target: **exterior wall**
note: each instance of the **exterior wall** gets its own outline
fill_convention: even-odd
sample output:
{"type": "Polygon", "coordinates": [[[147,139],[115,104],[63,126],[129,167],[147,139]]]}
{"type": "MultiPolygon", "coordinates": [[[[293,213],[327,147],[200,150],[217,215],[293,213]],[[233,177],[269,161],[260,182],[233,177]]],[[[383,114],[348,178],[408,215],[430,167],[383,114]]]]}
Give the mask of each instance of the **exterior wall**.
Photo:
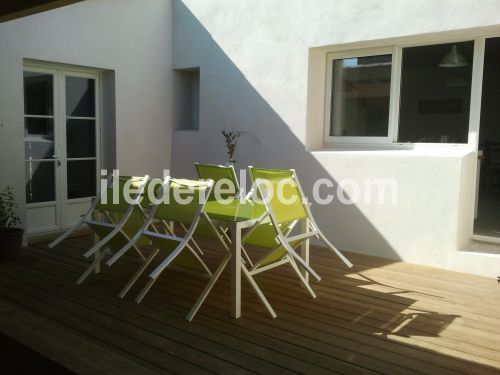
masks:
{"type": "Polygon", "coordinates": [[[200,67],[200,122],[198,131],[176,131],[173,136],[172,167],[174,175],[194,176],[193,161],[223,163],[227,160],[220,130],[228,126],[252,132],[240,140],[236,167],[244,168],[248,165],[283,168],[295,168],[309,196],[315,179],[326,176],[337,183],[347,178],[363,183],[366,178],[387,178],[396,181],[398,188],[398,204],[365,204],[343,205],[336,201],[326,206],[314,206],[313,211],[324,231],[342,249],[490,276],[497,275],[500,269],[500,256],[459,251],[469,243],[465,232],[470,231],[475,177],[475,149],[468,146],[402,150],[333,150],[322,147],[323,100],[318,93],[324,90],[325,46],[352,45],[358,43],[371,46],[378,43],[390,45],[406,38],[418,41],[420,35],[432,34],[464,37],[482,27],[499,31],[500,15],[498,2],[485,0],[480,3],[467,1],[423,1],[410,3],[393,0],[362,1],[298,0],[277,1],[215,0],[186,0],[174,2],[173,20],[174,28],[173,68],[200,67]]]}
{"type": "MultiPolygon", "coordinates": [[[[116,112],[103,111],[104,121],[116,122],[116,138],[102,145],[107,164],[117,166],[125,174],[149,174],[161,176],[163,168],[170,168],[171,110],[172,97],[171,50],[171,3],[167,0],[128,0],[90,0],[0,24],[0,188],[9,185],[14,187],[24,223],[24,179],[23,66],[23,59],[32,59],[97,68],[107,70],[102,79],[104,86],[117,89],[113,98],[113,91],[104,100],[106,105],[115,103],[116,112]],[[116,145],[116,156],[108,152],[116,145]]],[[[104,129],[104,136],[109,138],[110,129],[104,129]]]]}

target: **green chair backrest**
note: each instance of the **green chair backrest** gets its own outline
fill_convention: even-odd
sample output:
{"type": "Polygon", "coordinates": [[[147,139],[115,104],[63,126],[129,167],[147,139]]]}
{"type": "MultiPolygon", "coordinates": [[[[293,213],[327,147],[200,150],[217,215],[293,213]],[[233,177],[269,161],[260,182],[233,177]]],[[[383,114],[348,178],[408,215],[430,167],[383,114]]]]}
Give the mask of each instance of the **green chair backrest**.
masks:
{"type": "Polygon", "coordinates": [[[182,179],[171,179],[168,186],[168,192],[164,192],[166,195],[158,205],[154,218],[190,225],[200,207],[205,203],[207,190],[209,186],[205,181],[182,179]]]}
{"type": "MultiPolygon", "coordinates": [[[[249,167],[249,172],[252,182],[256,183],[259,179],[263,188],[267,191],[263,194],[271,194],[268,201],[270,207],[279,223],[287,223],[296,220],[307,218],[307,213],[303,206],[301,193],[296,181],[294,171],[290,170],[265,169],[249,167]]],[[[262,198],[262,192],[257,187],[258,197],[262,198]]]]}
{"type": "Polygon", "coordinates": [[[289,178],[293,178],[294,174],[292,170],[270,169],[250,167],[248,168],[251,181],[254,182],[258,178],[272,180],[272,179],[289,178]]]}
{"type": "MultiPolygon", "coordinates": [[[[176,224],[184,224],[189,229],[201,207],[206,203],[206,196],[211,185],[207,181],[183,179],[171,179],[168,184],[168,190],[160,192],[164,195],[157,194],[156,199],[161,199],[157,206],[154,217],[157,219],[174,222],[176,224]],[[185,201],[189,198],[189,202],[185,201]]],[[[182,251],[173,259],[173,264],[179,267],[196,271],[206,271],[200,262],[192,252],[188,251],[182,251]]],[[[167,255],[171,254],[178,246],[179,242],[171,239],[152,236],[151,239],[167,255]]],[[[198,221],[197,231],[201,227],[203,220],[198,221]]]]}
{"type": "MultiPolygon", "coordinates": [[[[214,182],[214,187],[217,186],[217,182],[223,180],[227,183],[232,184],[231,188],[235,187],[234,188],[234,194],[228,193],[220,194],[220,198],[225,199],[233,197],[237,197],[240,189],[236,174],[233,166],[227,166],[195,163],[196,169],[199,177],[205,180],[212,179],[214,182]]],[[[209,200],[215,200],[215,187],[209,196],[209,200]]],[[[221,187],[225,189],[228,188],[227,184],[222,184],[221,187]]]]}
{"type": "MultiPolygon", "coordinates": [[[[108,186],[105,192],[106,196],[101,198],[100,202],[96,205],[96,210],[101,213],[106,212],[115,224],[119,222],[130,206],[125,197],[125,188],[127,181],[129,181],[130,193],[130,197],[128,197],[128,201],[134,200],[142,187],[144,179],[144,177],[134,176],[119,176],[117,182],[114,187],[112,181],[108,186]],[[114,194],[118,198],[117,202],[113,202],[114,194]],[[117,192],[113,193],[116,186],[117,192]]],[[[142,227],[145,218],[136,206],[124,224],[122,230],[131,238],[142,227]]],[[[128,242],[123,235],[119,234],[106,244],[116,252],[128,242]]],[[[148,185],[151,181],[149,178],[141,194],[141,206],[145,208],[152,204],[146,194],[148,185]]],[[[110,228],[95,226],[95,231],[101,239],[110,232],[110,228]]],[[[137,243],[138,247],[150,243],[147,238],[143,237],[137,243]]]]}
{"type": "MultiPolygon", "coordinates": [[[[111,182],[106,189],[103,197],[102,195],[100,201],[95,208],[100,211],[123,213],[128,209],[131,200],[134,200],[138,191],[142,186],[144,177],[130,176],[119,176],[117,183],[111,182]],[[130,195],[125,200],[125,187],[127,184],[130,188],[130,195]],[[118,197],[116,201],[114,201],[114,196],[118,197]]],[[[148,205],[150,201],[143,202],[148,205]]]]}

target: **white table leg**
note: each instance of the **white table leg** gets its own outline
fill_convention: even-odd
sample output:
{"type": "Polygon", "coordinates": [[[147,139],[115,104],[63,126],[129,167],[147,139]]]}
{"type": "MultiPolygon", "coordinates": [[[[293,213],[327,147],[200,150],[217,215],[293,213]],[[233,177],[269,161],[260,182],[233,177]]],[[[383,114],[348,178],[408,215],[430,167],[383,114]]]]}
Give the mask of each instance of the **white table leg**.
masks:
{"type": "Polygon", "coordinates": [[[242,268],[241,259],[241,228],[239,223],[235,223],[230,227],[231,243],[231,315],[234,318],[239,318],[241,315],[241,266],[242,268]]]}
{"type": "MultiPolygon", "coordinates": [[[[301,245],[300,253],[302,258],[303,258],[307,265],[309,265],[309,239],[305,240],[301,245]]],[[[309,231],[309,220],[308,218],[301,220],[301,233],[305,233],[309,231]]],[[[306,282],[309,283],[309,273],[304,269],[302,269],[302,275],[303,275],[306,282]]]]}

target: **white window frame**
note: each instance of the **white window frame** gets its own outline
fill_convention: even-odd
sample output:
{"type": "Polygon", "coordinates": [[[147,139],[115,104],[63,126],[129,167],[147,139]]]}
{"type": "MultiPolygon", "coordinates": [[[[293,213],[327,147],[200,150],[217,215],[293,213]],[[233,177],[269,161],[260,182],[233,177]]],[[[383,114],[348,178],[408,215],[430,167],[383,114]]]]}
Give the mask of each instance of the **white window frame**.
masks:
{"type": "MultiPolygon", "coordinates": [[[[386,143],[374,143],[360,137],[350,137],[359,138],[349,142],[327,138],[330,126],[329,113],[325,114],[325,121],[323,125],[325,130],[324,145],[325,149],[334,149],[338,147],[347,150],[367,149],[374,150],[404,150],[411,149],[440,150],[460,147],[468,151],[472,151],[478,156],[482,91],[485,49],[485,43],[488,38],[500,38],[500,27],[485,28],[474,31],[467,30],[436,35],[408,37],[402,42],[394,43],[393,68],[393,73],[397,73],[397,77],[391,82],[397,85],[397,90],[391,101],[390,123],[393,127],[392,131],[393,137],[386,143]],[[394,103],[399,103],[402,60],[402,52],[403,48],[440,44],[466,42],[471,40],[474,44],[473,54],[468,133],[468,142],[459,144],[453,143],[405,143],[397,142],[397,133],[399,124],[399,105],[395,106],[394,103]]],[[[326,56],[326,71],[327,77],[324,91],[325,95],[325,112],[329,111],[331,87],[331,63],[330,56],[352,56],[369,50],[370,45],[373,46],[372,42],[362,42],[359,47],[350,46],[348,52],[342,46],[332,47],[326,56]]],[[[492,243],[500,244],[500,238],[473,234],[474,220],[470,221],[464,228],[467,232],[464,236],[470,239],[492,243]]],[[[475,184],[467,199],[472,213],[476,203],[478,185],[475,184]]],[[[477,179],[478,169],[473,172],[477,179]]]]}
{"type": "Polygon", "coordinates": [[[323,127],[324,131],[324,147],[328,149],[336,146],[347,147],[370,147],[370,149],[398,149],[466,147],[473,147],[477,152],[479,123],[481,100],[482,78],[485,39],[498,36],[498,33],[484,33],[480,35],[467,35],[448,37],[444,36],[424,38],[419,38],[418,42],[411,42],[397,44],[390,46],[375,48],[364,48],[333,51],[326,53],[326,75],[324,97],[324,104],[325,110],[323,127]],[[468,143],[420,143],[398,142],[400,99],[401,86],[402,52],[404,48],[415,47],[421,47],[439,44],[459,43],[462,42],[474,42],[472,67],[471,92],[468,129],[468,143]],[[332,83],[332,61],[336,59],[377,55],[392,53],[392,68],[389,113],[388,137],[340,136],[330,136],[331,95],[332,83]]]}
{"type": "Polygon", "coordinates": [[[325,102],[325,116],[324,137],[325,143],[333,143],[337,144],[346,143],[352,144],[353,143],[371,143],[375,144],[380,143],[387,143],[394,139],[394,120],[392,114],[394,105],[400,101],[395,102],[395,98],[399,93],[397,82],[395,82],[395,64],[398,57],[396,47],[382,48],[357,50],[335,53],[327,53],[327,60],[325,102]],[[387,136],[383,137],[353,136],[334,136],[330,135],[331,124],[330,121],[332,108],[331,103],[331,96],[333,80],[333,61],[342,59],[372,56],[377,56],[380,55],[391,55],[392,59],[391,64],[391,81],[390,90],[389,117],[387,127],[387,136]]]}

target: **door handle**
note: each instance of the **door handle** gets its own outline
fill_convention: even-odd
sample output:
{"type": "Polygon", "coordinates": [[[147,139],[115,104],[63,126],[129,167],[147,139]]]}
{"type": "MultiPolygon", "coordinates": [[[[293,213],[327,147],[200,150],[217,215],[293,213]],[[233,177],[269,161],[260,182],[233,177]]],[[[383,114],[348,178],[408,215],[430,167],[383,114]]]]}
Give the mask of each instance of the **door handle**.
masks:
{"type": "Polygon", "coordinates": [[[61,163],[59,159],[59,156],[54,154],[53,156],[52,154],[52,156],[56,162],[58,167],[62,164],[61,163]]]}

